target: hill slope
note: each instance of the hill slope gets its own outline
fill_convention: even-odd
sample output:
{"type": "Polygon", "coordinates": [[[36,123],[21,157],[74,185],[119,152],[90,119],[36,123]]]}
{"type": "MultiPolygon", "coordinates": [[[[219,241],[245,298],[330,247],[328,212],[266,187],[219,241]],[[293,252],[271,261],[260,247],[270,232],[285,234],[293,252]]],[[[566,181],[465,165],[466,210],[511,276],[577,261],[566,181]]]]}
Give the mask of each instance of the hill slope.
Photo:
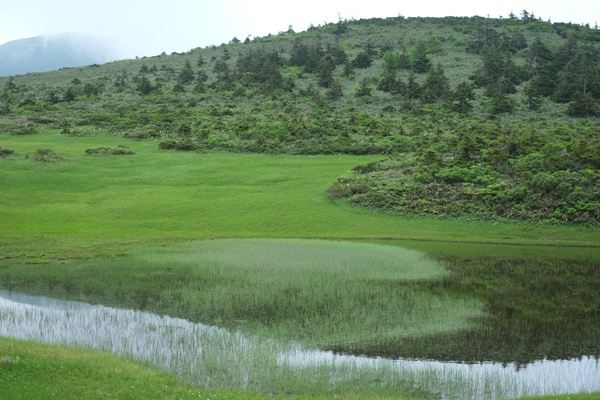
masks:
{"type": "Polygon", "coordinates": [[[357,175],[344,177],[329,191],[332,199],[344,197],[358,204],[411,215],[420,214],[451,216],[474,214],[488,219],[501,217],[586,222],[600,221],[600,146],[599,137],[600,63],[600,30],[577,25],[545,22],[524,14],[522,18],[490,19],[478,17],[404,18],[340,21],[297,33],[290,31],[242,42],[234,38],[230,43],[187,52],[30,75],[0,79],[0,130],[10,134],[33,134],[40,124],[60,128],[65,135],[93,135],[98,129],[126,137],[156,140],[162,149],[309,154],[377,154],[393,156],[392,160],[356,169],[357,175]]]}
{"type": "Polygon", "coordinates": [[[0,46],[0,76],[5,76],[30,73],[31,72],[44,72],[64,68],[105,63],[133,55],[121,44],[115,40],[91,35],[72,33],[59,33],[61,34],[46,35],[11,41],[0,46]]]}

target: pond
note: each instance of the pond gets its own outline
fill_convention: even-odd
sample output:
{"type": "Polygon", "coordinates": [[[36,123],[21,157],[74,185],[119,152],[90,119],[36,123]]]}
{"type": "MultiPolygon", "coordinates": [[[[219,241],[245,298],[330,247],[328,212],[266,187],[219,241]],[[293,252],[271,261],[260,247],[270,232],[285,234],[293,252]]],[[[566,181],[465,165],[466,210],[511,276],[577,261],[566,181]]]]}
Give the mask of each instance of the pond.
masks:
{"type": "MultiPolygon", "coordinates": [[[[317,346],[238,331],[152,313],[28,295],[12,291],[0,291],[0,336],[85,347],[114,353],[151,364],[192,384],[216,388],[235,388],[268,392],[293,387],[311,390],[325,385],[350,391],[356,385],[367,389],[410,388],[438,398],[502,398],[549,394],[592,392],[600,390],[600,255],[599,249],[479,245],[396,241],[372,241],[382,248],[396,247],[425,254],[448,271],[433,278],[393,281],[394,286],[409,287],[408,293],[418,292],[451,302],[472,299],[483,308],[467,317],[458,312],[449,316],[469,319],[466,323],[444,325],[444,329],[415,331],[403,330],[409,334],[382,335],[337,343],[333,341],[317,346]]],[[[242,247],[248,263],[256,262],[246,247],[242,247]]],[[[439,303],[428,301],[414,304],[439,307],[439,303]]],[[[439,315],[424,322],[439,323],[439,315]]]]}

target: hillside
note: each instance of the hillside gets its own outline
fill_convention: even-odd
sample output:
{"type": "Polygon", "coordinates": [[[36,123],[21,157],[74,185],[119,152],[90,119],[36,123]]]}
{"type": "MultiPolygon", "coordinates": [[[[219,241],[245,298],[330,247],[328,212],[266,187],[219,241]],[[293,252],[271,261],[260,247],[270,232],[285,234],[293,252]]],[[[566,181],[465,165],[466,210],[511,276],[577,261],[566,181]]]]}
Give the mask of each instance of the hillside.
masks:
{"type": "Polygon", "coordinates": [[[68,33],[59,33],[61,34],[46,35],[11,41],[0,46],[0,76],[19,75],[34,72],[45,72],[62,68],[77,67],[95,64],[100,64],[128,57],[132,57],[132,53],[116,40],[86,34],[68,33]]]}
{"type": "Polygon", "coordinates": [[[43,125],[60,129],[68,136],[94,135],[101,131],[124,137],[156,141],[160,148],[192,151],[219,150],[281,154],[377,154],[391,158],[356,168],[353,175],[342,177],[329,190],[330,199],[348,199],[351,203],[408,215],[460,216],[473,215],[483,218],[511,218],[589,223],[600,221],[600,123],[598,119],[600,94],[600,31],[586,26],[547,22],[526,13],[503,19],[454,17],[440,18],[396,18],[341,21],[295,33],[292,28],[275,35],[243,41],[233,38],[231,43],[172,54],[0,79],[0,134],[32,135],[43,125]]]}

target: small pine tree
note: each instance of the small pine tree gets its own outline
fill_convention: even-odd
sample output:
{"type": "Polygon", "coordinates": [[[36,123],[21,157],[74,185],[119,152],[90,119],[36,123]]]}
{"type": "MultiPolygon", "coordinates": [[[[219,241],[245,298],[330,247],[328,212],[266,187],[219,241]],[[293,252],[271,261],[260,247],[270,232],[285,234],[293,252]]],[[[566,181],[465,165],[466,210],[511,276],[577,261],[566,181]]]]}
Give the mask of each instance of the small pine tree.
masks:
{"type": "Polygon", "coordinates": [[[151,93],[154,89],[154,87],[153,87],[148,79],[145,75],[142,75],[141,79],[139,80],[137,90],[143,95],[147,95],[151,93]]]}
{"type": "Polygon", "coordinates": [[[363,78],[363,79],[359,85],[356,89],[355,94],[355,96],[360,98],[361,97],[369,96],[372,94],[372,90],[373,90],[370,86],[366,78],[363,78]]]}
{"type": "Polygon", "coordinates": [[[349,60],[346,60],[345,64],[344,62],[344,67],[342,76],[347,77],[353,74],[354,72],[354,70],[349,60]]]}
{"type": "Polygon", "coordinates": [[[335,80],[334,79],[329,87],[329,89],[326,93],[327,98],[332,101],[335,101],[341,98],[343,95],[342,87],[339,81],[335,80]]]}
{"type": "Polygon", "coordinates": [[[318,75],[319,80],[318,81],[319,86],[326,88],[329,88],[334,80],[333,77],[333,72],[334,66],[331,58],[324,58],[321,64],[318,75]]]}
{"type": "Polygon", "coordinates": [[[183,68],[180,72],[178,76],[178,81],[182,84],[186,84],[191,83],[194,79],[194,74],[190,64],[189,60],[186,60],[186,61],[183,68]]]}
{"type": "Polygon", "coordinates": [[[369,68],[372,64],[372,60],[368,53],[364,51],[361,51],[355,58],[352,62],[352,67],[361,69],[365,68],[369,68]]]}
{"type": "Polygon", "coordinates": [[[409,76],[407,85],[406,90],[406,97],[409,99],[416,99],[420,98],[421,92],[421,88],[417,81],[416,80],[416,76],[414,72],[415,71],[411,71],[409,76]]]}
{"type": "Polygon", "coordinates": [[[64,95],[63,96],[63,101],[67,102],[71,102],[75,100],[76,99],[76,95],[75,91],[72,87],[68,87],[64,95]]]}
{"type": "Polygon", "coordinates": [[[419,42],[414,51],[411,65],[412,69],[415,73],[424,73],[428,72],[431,67],[430,61],[426,53],[426,47],[423,42],[419,42]]]}
{"type": "Polygon", "coordinates": [[[474,96],[472,87],[465,82],[461,82],[456,89],[453,96],[453,105],[452,109],[457,112],[465,114],[471,112],[473,107],[469,100],[474,100],[474,96]]]}
{"type": "Polygon", "coordinates": [[[569,107],[567,112],[569,116],[586,118],[595,117],[600,115],[600,109],[597,103],[590,93],[581,94],[576,97],[575,101],[570,103],[569,107]]]}

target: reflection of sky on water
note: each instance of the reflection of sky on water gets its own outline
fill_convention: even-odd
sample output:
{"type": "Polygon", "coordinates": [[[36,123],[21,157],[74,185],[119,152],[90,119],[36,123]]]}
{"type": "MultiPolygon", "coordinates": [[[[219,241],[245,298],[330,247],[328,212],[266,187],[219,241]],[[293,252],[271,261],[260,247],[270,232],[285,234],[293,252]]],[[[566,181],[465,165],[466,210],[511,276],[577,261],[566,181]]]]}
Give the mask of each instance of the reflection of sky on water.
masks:
{"type": "Polygon", "coordinates": [[[130,310],[122,310],[88,304],[0,291],[0,336],[96,349],[154,364],[191,383],[211,387],[210,375],[203,369],[208,361],[229,363],[233,360],[239,373],[226,384],[241,388],[246,388],[257,368],[256,359],[267,357],[276,364],[310,368],[315,365],[334,365],[344,371],[331,379],[332,383],[348,375],[348,368],[357,370],[379,368],[402,371],[402,375],[410,376],[423,387],[437,386],[442,393],[455,393],[458,398],[494,398],[498,396],[515,397],[516,396],[600,391],[600,363],[597,358],[585,357],[578,359],[555,361],[540,360],[519,368],[514,364],[503,365],[496,363],[466,364],[416,360],[390,360],[342,355],[331,352],[305,349],[300,346],[246,337],[238,333],[230,333],[222,329],[189,322],[178,318],[162,317],[149,313],[130,310]],[[507,388],[508,392],[502,394],[501,387],[507,388]]]}

